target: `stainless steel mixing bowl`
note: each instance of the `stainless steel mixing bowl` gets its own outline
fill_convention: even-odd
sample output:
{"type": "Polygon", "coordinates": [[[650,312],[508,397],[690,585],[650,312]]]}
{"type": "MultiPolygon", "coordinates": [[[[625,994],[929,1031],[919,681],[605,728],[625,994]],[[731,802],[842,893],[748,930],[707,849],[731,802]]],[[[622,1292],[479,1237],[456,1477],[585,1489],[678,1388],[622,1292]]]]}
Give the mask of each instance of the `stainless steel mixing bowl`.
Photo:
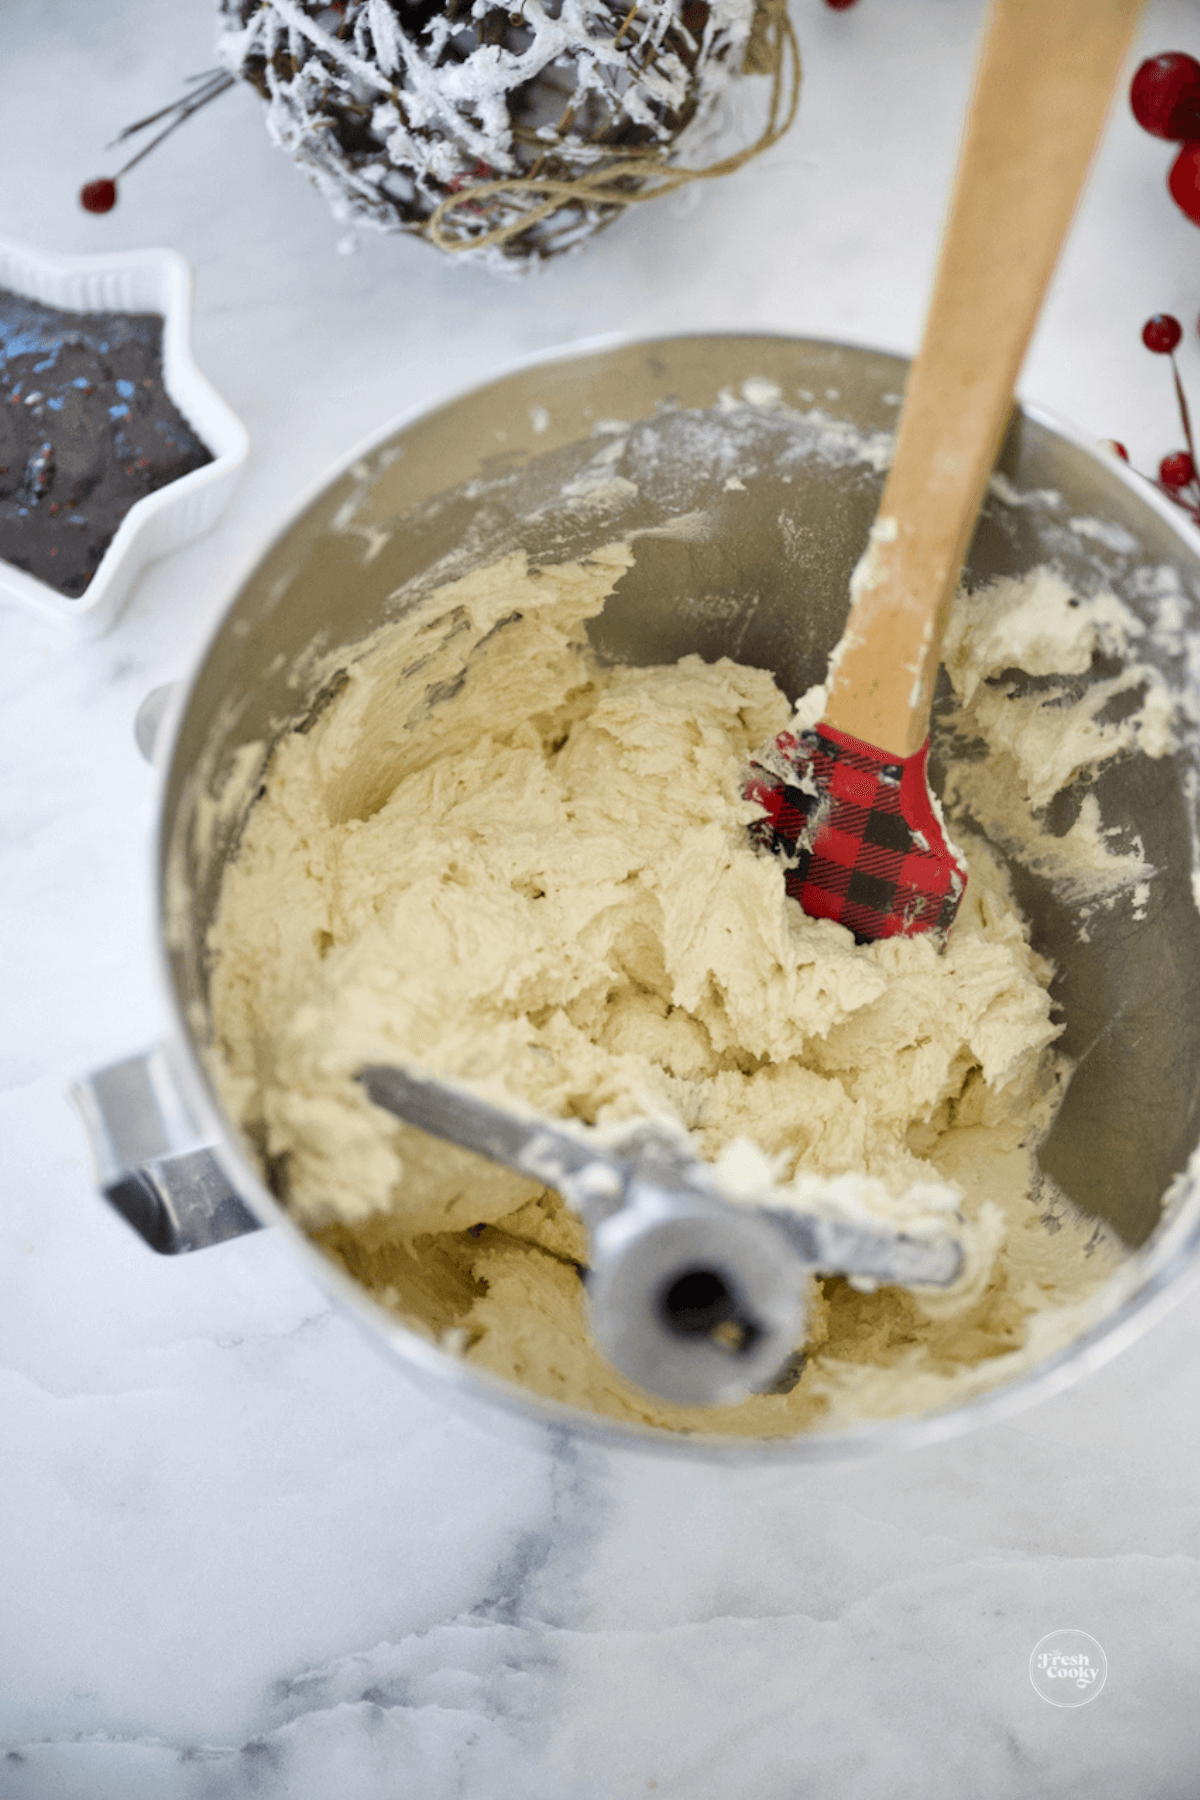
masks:
{"type": "MultiPolygon", "coordinates": [[[[529,365],[416,420],[383,431],[304,506],[241,586],[173,710],[158,837],[159,951],[172,1027],[157,1052],[100,1072],[79,1088],[107,1194],[159,1250],[189,1249],[269,1223],[385,1350],[440,1393],[605,1439],[695,1454],[822,1459],[949,1436],[1073,1381],[1145,1327],[1188,1272],[1200,1243],[1200,1202],[1192,1159],[1200,1129],[1200,921],[1194,884],[1200,729],[1185,706],[1181,750],[1172,758],[1125,757],[1108,765],[1095,784],[1106,824],[1135,830],[1157,871],[1144,921],[1131,925],[1128,907],[1095,912],[1088,932],[1042,880],[1015,866],[1014,882],[1038,947],[1052,959],[1075,1073],[1040,1163],[1081,1210],[1111,1225],[1134,1250],[1127,1292],[1107,1318],[1020,1379],[950,1411],[832,1434],[763,1440],[679,1437],[565,1408],[476,1371],[396,1321],[317,1250],[283,1212],[221,1109],[205,1059],[210,1030],[205,936],[268,746],[306,722],[336,687],[339,655],[440,580],[520,546],[541,561],[563,560],[636,532],[636,561],[592,628],[601,655],[643,664],[727,654],[773,670],[790,696],[819,679],[846,612],[849,579],[873,516],[907,367],[900,358],[863,349],[775,336],[699,336],[587,349],[529,365]]],[[[1052,562],[1084,593],[1110,587],[1151,628],[1138,650],[1184,689],[1200,599],[1200,537],[1167,502],[1110,457],[1028,407],[1016,413],[967,563],[969,585],[1052,562]]]]}

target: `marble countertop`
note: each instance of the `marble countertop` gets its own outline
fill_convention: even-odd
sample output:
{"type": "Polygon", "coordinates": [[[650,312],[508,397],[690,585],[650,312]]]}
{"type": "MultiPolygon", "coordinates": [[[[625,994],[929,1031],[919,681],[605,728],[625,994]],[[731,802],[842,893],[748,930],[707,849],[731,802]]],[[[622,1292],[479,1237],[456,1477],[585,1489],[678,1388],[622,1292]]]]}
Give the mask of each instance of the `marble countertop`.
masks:
{"type": "MultiPolygon", "coordinates": [[[[774,328],[912,349],[982,9],[977,0],[865,0],[847,13],[792,0],[807,76],[792,135],[738,175],[633,215],[535,281],[502,283],[407,240],[352,239],[266,136],[255,94],[231,92],[146,161],[106,219],[79,211],[77,186],[113,162],[105,141],[213,61],[207,0],[5,0],[0,232],[55,252],[173,245],[194,263],[196,360],[250,429],[253,456],[232,507],[209,537],[150,566],[109,635],[83,644],[25,612],[0,612],[0,882],[7,946],[0,964],[0,1800],[441,1800],[667,1799],[1007,1800],[1036,1793],[1170,1800],[1194,1791],[1200,1724],[1192,1690],[1200,1615],[1200,1294],[1196,1289],[1116,1362],[1023,1415],[940,1447],[841,1467],[718,1467],[611,1452],[558,1437],[531,1442],[450,1415],[375,1355],[267,1232],[186,1259],[155,1258],[97,1198],[67,1083],[156,1039],[161,1017],[151,972],[148,852],[155,782],[132,742],[133,713],[147,690],[186,671],[246,563],[320,474],[389,417],[447,397],[528,354],[602,333],[774,328]],[[1092,1634],[1108,1656],[1106,1687],[1084,1708],[1046,1705],[1027,1674],[1037,1641],[1066,1626],[1092,1634]]],[[[1140,323],[1158,309],[1187,321],[1182,373],[1200,397],[1200,236],[1165,196],[1169,148],[1143,135],[1119,108],[1023,377],[1022,392],[1153,464],[1179,436],[1167,371],[1140,348],[1140,323]]],[[[1189,0],[1151,0],[1140,52],[1200,48],[1200,16],[1189,0]]]]}

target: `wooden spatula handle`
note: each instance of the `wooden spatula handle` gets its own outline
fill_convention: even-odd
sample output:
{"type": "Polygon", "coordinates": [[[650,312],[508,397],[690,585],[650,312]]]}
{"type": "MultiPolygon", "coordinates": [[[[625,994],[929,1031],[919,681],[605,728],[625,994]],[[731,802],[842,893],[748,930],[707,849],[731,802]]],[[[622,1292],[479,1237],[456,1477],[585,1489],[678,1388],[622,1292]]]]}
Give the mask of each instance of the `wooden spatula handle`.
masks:
{"type": "Polygon", "coordinates": [[[970,111],[923,342],[909,381],[893,466],[882,499],[872,550],[857,579],[851,614],[834,670],[826,716],[835,727],[899,756],[911,755],[924,741],[947,615],[982,496],[1010,413],[1015,382],[1144,0],[994,0],[970,111]]]}

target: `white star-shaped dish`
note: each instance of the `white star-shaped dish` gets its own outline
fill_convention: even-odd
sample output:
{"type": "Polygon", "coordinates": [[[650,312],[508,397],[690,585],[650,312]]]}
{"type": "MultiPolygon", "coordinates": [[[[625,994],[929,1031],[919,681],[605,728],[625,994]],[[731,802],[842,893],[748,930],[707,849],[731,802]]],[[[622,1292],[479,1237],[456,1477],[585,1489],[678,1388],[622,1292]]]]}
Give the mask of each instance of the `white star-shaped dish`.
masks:
{"type": "Polygon", "coordinates": [[[0,289],[68,312],[157,313],[163,317],[163,381],[168,395],[209,451],[213,460],[138,500],[124,516],[84,593],[74,599],[0,558],[0,597],[70,623],[90,635],[105,631],[119,612],[143,567],[153,559],[181,547],[213,527],[227,502],[250,448],[246,429],[195,365],[189,342],[192,293],[192,268],[178,252],[160,249],[81,256],[55,256],[0,238],[0,289]]]}

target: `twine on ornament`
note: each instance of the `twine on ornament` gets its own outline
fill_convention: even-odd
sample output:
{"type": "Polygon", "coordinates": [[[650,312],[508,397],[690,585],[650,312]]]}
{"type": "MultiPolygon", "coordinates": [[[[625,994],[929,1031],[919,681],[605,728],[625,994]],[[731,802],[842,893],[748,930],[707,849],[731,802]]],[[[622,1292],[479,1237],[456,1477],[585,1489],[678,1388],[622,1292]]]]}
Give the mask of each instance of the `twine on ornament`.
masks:
{"type": "Polygon", "coordinates": [[[778,142],[792,125],[798,107],[802,70],[799,46],[784,0],[759,0],[743,59],[743,73],[770,75],[771,91],[766,124],[757,141],[703,169],[677,168],[657,149],[626,151],[606,157],[602,146],[594,146],[595,154],[605,160],[577,175],[549,177],[531,175],[473,181],[442,200],[425,223],[422,234],[436,247],[451,254],[505,244],[566,206],[577,207],[584,212],[624,208],[663,197],[692,182],[718,178],[734,172],[778,142]],[[485,204],[504,196],[521,210],[496,225],[487,224],[485,204]]]}

